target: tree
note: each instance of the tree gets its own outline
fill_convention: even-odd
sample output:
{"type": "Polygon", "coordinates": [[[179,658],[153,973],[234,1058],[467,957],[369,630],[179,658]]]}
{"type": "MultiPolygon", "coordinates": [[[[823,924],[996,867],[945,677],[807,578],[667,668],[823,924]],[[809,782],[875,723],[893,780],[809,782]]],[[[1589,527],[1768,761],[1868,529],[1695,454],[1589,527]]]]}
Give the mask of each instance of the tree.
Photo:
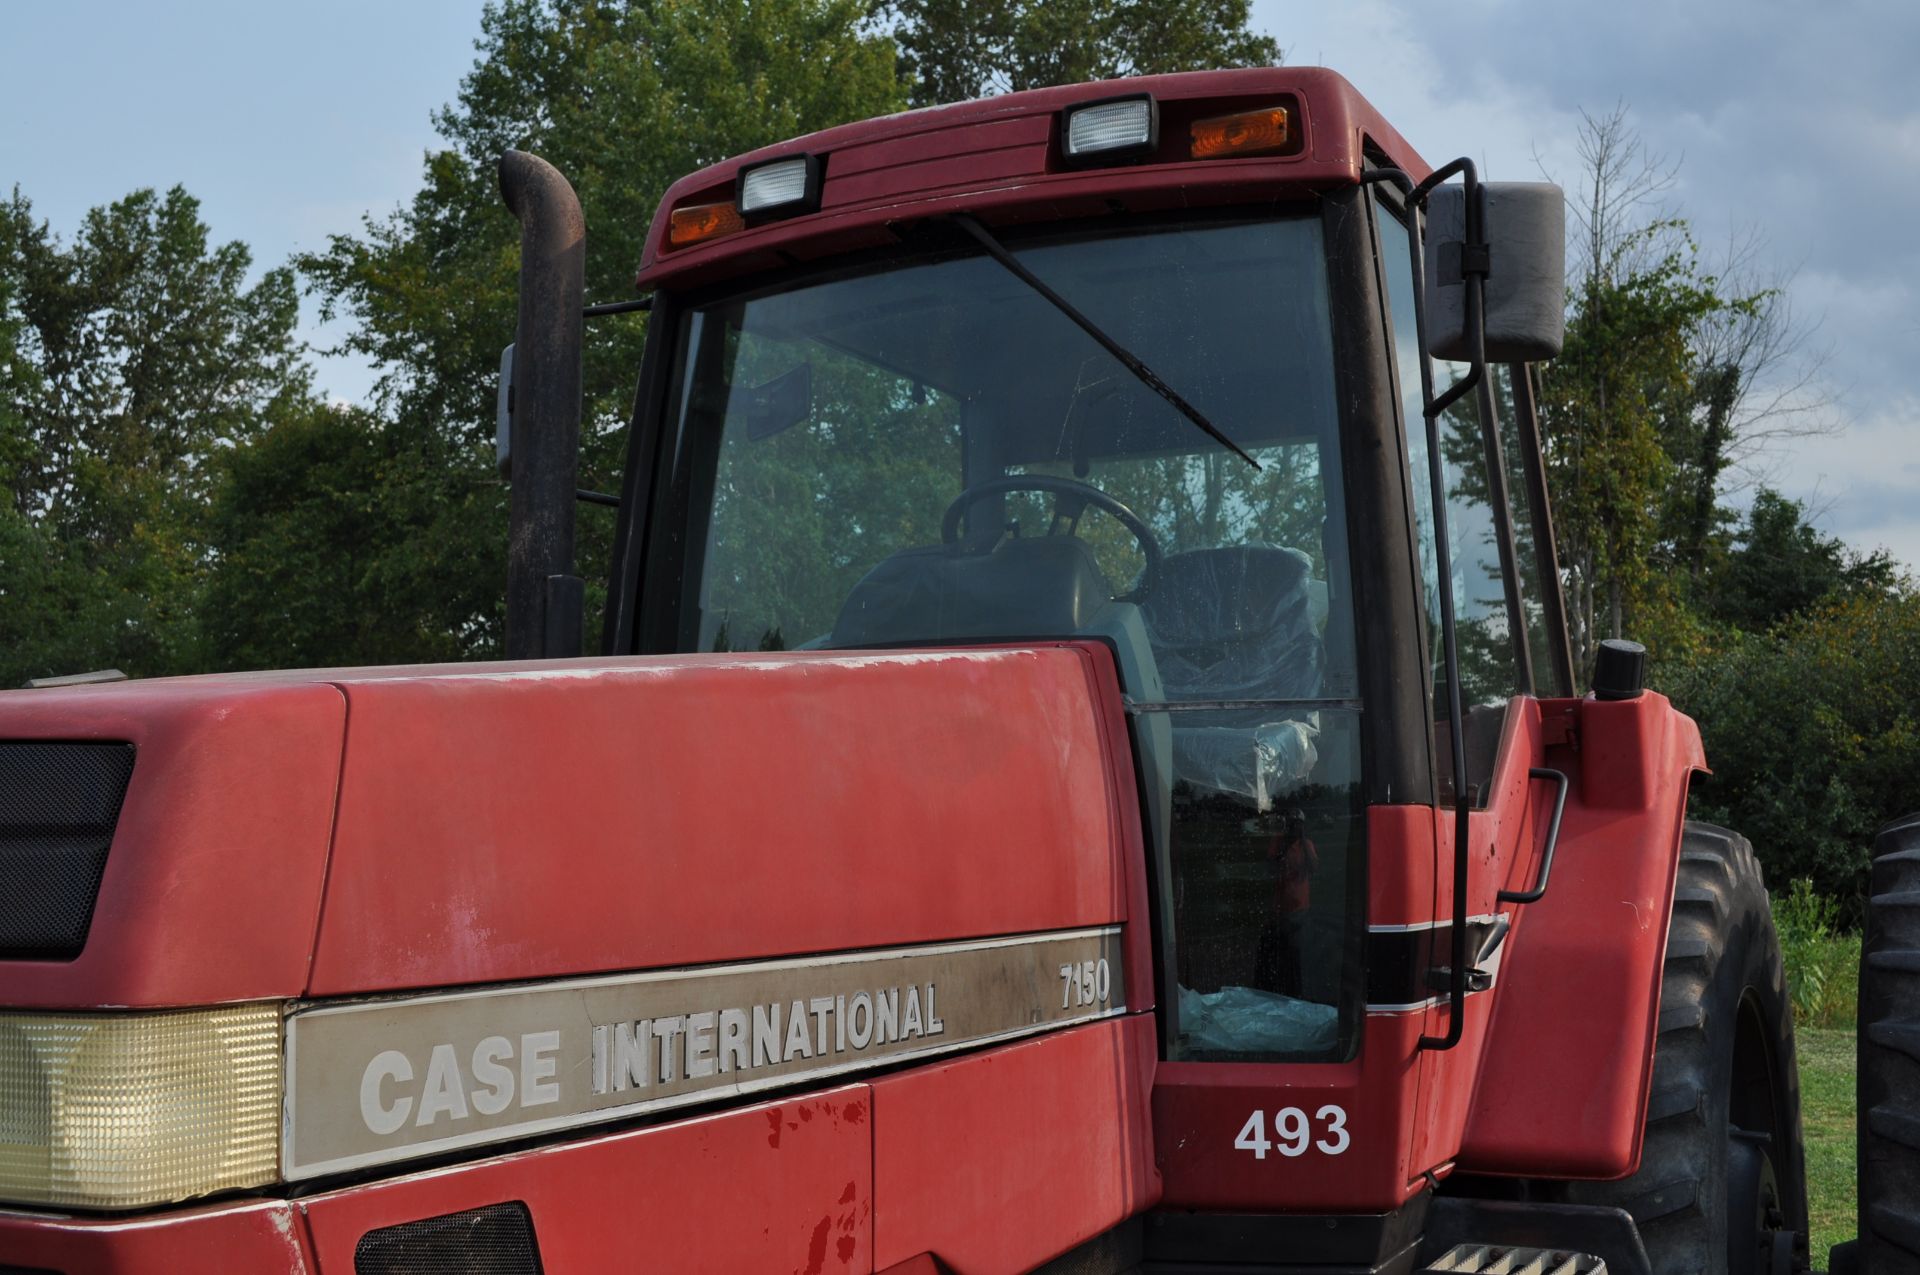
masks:
{"type": "Polygon", "coordinates": [[[1815,329],[1796,318],[1785,287],[1790,278],[1763,266],[1764,238],[1753,230],[1737,236],[1713,262],[1704,261],[1687,224],[1665,205],[1679,166],[1647,151],[1620,105],[1604,116],[1583,114],[1579,147],[1584,172],[1570,204],[1572,273],[1566,349],[1542,376],[1541,411],[1576,660],[1583,673],[1601,636],[1633,636],[1667,645],[1698,643],[1706,609],[1702,594],[1730,548],[1736,514],[1722,503],[1782,440],[1832,428],[1820,373],[1826,356],[1811,344],[1815,329]]]}
{"type": "Polygon", "coordinates": [[[914,80],[914,105],[924,106],[1049,85],[1199,69],[1280,64],[1284,53],[1272,38],[1249,31],[1250,0],[1046,0],[891,0],[883,11],[892,18],[904,73],[914,80]]]}
{"type": "Polygon", "coordinates": [[[250,253],[239,242],[214,246],[193,197],[177,187],[163,195],[145,189],[87,214],[71,246],[63,246],[17,189],[0,210],[0,465],[9,493],[0,517],[0,685],[27,677],[116,664],[131,673],[164,673],[197,668],[195,613],[199,573],[208,553],[201,523],[221,452],[253,438],[310,396],[308,374],[296,339],[297,294],[290,270],[270,270],[249,285],[250,253]]]}
{"type": "MultiPolygon", "coordinates": [[[[1685,222],[1665,214],[1658,204],[1676,170],[1645,151],[1620,108],[1607,117],[1583,116],[1579,147],[1586,179],[1570,210],[1576,235],[1565,347],[1541,377],[1539,406],[1576,669],[1583,682],[1600,639],[1671,629],[1674,609],[1685,606],[1668,569],[1678,517],[1673,508],[1693,492],[1682,475],[1700,411],[1724,423],[1713,380],[1703,377],[1697,342],[1705,326],[1745,304],[1724,300],[1717,279],[1702,270],[1685,222]]],[[[1717,468],[1706,484],[1711,494],[1717,482],[1717,468]]]]}
{"type": "Polygon", "coordinates": [[[402,433],[363,411],[313,403],[220,458],[220,478],[207,515],[208,537],[220,550],[209,570],[201,622],[208,664],[220,668],[300,667],[459,660],[470,656],[478,634],[497,624],[503,599],[496,582],[481,580],[470,561],[445,562],[440,555],[487,556],[469,526],[498,513],[498,485],[487,481],[462,490],[425,470],[402,433]]]}
{"type": "Polygon", "coordinates": [[[1707,599],[1713,617],[1736,628],[1761,632],[1784,620],[1810,611],[1826,600],[1857,593],[1884,594],[1898,586],[1897,567],[1886,553],[1857,554],[1837,539],[1823,534],[1807,520],[1805,505],[1763,486],[1758,492],[1734,548],[1709,584],[1707,599]]]}
{"type": "Polygon", "coordinates": [[[1741,829],[1760,850],[1772,881],[1810,878],[1821,895],[1837,900],[1857,922],[1863,899],[1868,848],[1877,827],[1913,807],[1913,776],[1920,766],[1920,596],[1905,586],[1891,591],[1865,591],[1821,604],[1767,633],[1735,632],[1711,656],[1665,667],[1661,687],[1698,720],[1714,775],[1696,791],[1690,815],[1741,829]]]}
{"type": "Polygon", "coordinates": [[[1780,442],[1836,430],[1821,375],[1829,354],[1811,343],[1818,326],[1802,323],[1794,313],[1788,288],[1792,274],[1769,270],[1759,262],[1765,240],[1754,230],[1736,237],[1712,269],[1721,306],[1703,316],[1690,338],[1695,369],[1691,410],[1674,414],[1666,423],[1664,444],[1673,464],[1662,535],[1670,547],[1667,565],[1685,575],[1689,588],[1696,592],[1724,544],[1733,513],[1719,503],[1728,490],[1761,469],[1780,442]]]}
{"type": "MultiPolygon", "coordinates": [[[[519,231],[497,194],[496,160],[507,147],[536,150],[567,174],[579,194],[588,228],[588,299],[626,297],[655,206],[675,178],[736,153],[854,119],[892,112],[907,104],[891,39],[872,29],[863,0],[688,0],[684,3],[506,0],[485,11],[475,67],[435,123],[449,146],[427,156],[424,186],[406,207],[298,261],[328,317],[345,313],[358,321],[344,348],[371,358],[382,370],[376,397],[390,462],[378,477],[427,509],[465,511],[417,528],[425,544],[385,542],[371,551],[401,556],[381,569],[395,578],[416,578],[429,595],[449,600],[448,611],[420,621],[421,651],[483,656],[498,649],[499,611],[475,609],[474,599],[501,593],[505,577],[505,505],[492,461],[493,387],[489,373],[513,335],[519,231]]],[[[581,485],[614,489],[646,324],[635,314],[588,325],[581,485]]],[[[601,579],[613,522],[607,513],[585,509],[579,527],[583,577],[601,579]]]]}
{"type": "Polygon", "coordinates": [[[1662,424],[1690,408],[1694,387],[1690,332],[1721,303],[1684,255],[1674,251],[1649,266],[1583,281],[1569,319],[1565,349],[1541,377],[1542,444],[1548,466],[1562,566],[1567,572],[1567,609],[1577,668],[1587,670],[1600,638],[1626,635],[1629,625],[1663,601],[1668,580],[1655,569],[1662,531],[1662,501],[1672,482],[1673,460],[1664,445],[1662,424]]]}

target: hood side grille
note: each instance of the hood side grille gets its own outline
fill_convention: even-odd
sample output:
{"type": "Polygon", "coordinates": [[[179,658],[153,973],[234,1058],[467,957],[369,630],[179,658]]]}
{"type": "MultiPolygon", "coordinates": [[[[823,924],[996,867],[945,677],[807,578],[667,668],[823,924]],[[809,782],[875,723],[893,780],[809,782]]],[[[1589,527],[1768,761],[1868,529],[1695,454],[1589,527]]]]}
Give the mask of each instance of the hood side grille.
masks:
{"type": "Polygon", "coordinates": [[[86,939],[112,838],[134,763],[135,747],[125,743],[0,741],[0,959],[70,960],[80,954],[86,939]]]}

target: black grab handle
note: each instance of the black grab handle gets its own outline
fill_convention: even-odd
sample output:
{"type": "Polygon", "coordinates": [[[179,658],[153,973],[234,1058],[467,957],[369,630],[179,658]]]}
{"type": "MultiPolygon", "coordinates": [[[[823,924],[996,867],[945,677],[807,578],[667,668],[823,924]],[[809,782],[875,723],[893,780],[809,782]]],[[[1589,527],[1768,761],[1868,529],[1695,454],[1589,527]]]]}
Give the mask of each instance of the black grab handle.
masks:
{"type": "Polygon", "coordinates": [[[1504,890],[1497,893],[1499,902],[1532,903],[1542,898],[1547,888],[1552,867],[1569,787],[1569,779],[1565,773],[1552,768],[1530,768],[1529,779],[1553,779],[1557,785],[1557,792],[1546,836],[1539,876],[1534,889],[1526,891],[1504,890]]]}

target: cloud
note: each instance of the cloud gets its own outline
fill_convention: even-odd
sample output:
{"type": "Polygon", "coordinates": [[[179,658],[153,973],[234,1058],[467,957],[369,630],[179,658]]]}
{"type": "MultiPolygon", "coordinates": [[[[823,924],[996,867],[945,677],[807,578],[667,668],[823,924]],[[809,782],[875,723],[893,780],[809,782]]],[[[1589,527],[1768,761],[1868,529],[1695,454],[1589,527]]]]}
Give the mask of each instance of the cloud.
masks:
{"type": "Polygon", "coordinates": [[[1911,568],[1920,563],[1920,451],[1920,393],[1874,404],[1869,412],[1856,416],[1842,434],[1808,441],[1786,465],[1776,467],[1770,478],[1773,486],[1810,506],[1817,524],[1861,551],[1887,549],[1911,568]]]}
{"type": "Polygon", "coordinates": [[[1691,221],[1708,260],[1750,230],[1761,232],[1772,272],[1787,278],[1794,314],[1818,328],[1813,345],[1831,347],[1824,383],[1843,433],[1785,442],[1773,453],[1769,476],[1789,494],[1817,500],[1824,524],[1862,549],[1885,545],[1911,565],[1920,564],[1920,517],[1906,514],[1920,488],[1920,244],[1907,225],[1920,201],[1920,98],[1911,92],[1913,50],[1920,47],[1920,6],[1901,0],[1855,0],[1812,9],[1778,0],[1624,0],[1602,7],[1477,0],[1435,5],[1386,0],[1314,8],[1256,0],[1253,22],[1277,36],[1293,64],[1324,63],[1349,77],[1430,161],[1472,153],[1495,180],[1533,177],[1535,157],[1564,184],[1580,171],[1574,145],[1582,109],[1600,114],[1623,102],[1648,149],[1680,163],[1672,205],[1691,221]]]}

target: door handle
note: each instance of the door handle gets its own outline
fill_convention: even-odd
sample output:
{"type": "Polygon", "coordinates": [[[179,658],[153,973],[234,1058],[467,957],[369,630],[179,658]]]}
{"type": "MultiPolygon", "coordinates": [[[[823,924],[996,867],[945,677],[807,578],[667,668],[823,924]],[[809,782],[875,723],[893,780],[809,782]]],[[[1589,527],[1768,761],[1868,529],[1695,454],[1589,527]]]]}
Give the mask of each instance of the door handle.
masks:
{"type": "Polygon", "coordinates": [[[1543,898],[1548,885],[1558,841],[1569,785],[1568,775],[1558,770],[1549,768],[1530,768],[1529,780],[1550,779],[1556,781],[1557,787],[1553,808],[1548,827],[1538,879],[1533,889],[1524,891],[1504,890],[1497,892],[1498,902],[1531,903],[1543,898]]]}

